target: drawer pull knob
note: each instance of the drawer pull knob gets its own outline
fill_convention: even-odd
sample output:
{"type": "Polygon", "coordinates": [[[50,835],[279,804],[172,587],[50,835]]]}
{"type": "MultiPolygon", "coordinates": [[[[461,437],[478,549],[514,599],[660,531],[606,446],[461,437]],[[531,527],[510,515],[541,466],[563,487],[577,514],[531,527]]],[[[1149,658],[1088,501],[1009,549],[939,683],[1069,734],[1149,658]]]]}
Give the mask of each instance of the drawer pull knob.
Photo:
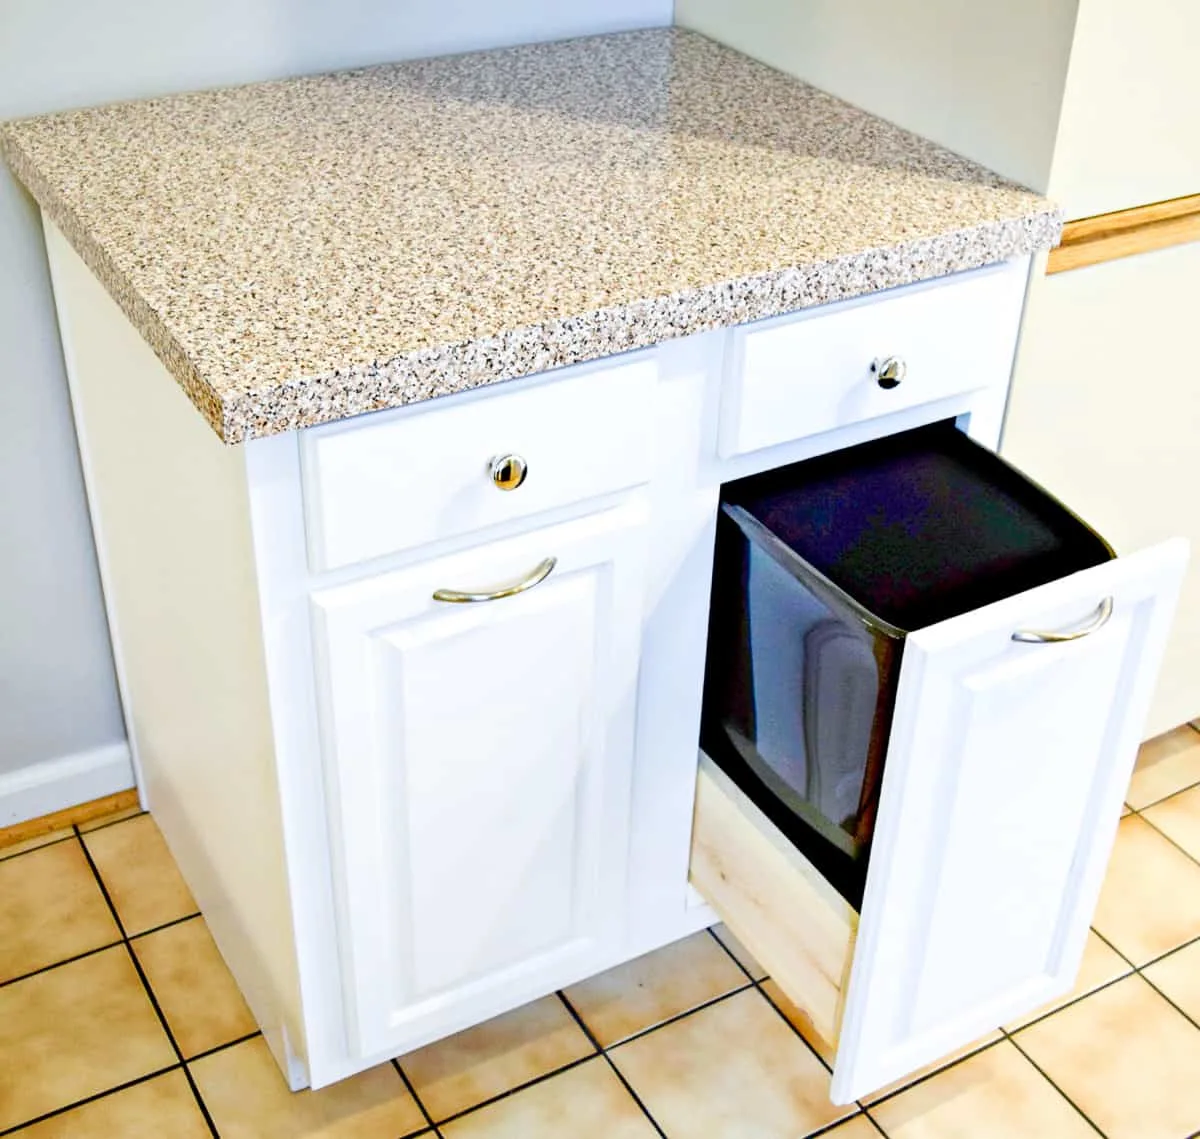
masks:
{"type": "Polygon", "coordinates": [[[1014,641],[1026,643],[1059,643],[1079,640],[1097,631],[1107,624],[1113,614],[1114,604],[1112,596],[1103,599],[1092,616],[1085,625],[1073,631],[1063,632],[1028,630],[1019,630],[1011,635],[1014,641]]]}
{"type": "Polygon", "coordinates": [[[877,358],[872,362],[872,371],[876,374],[877,382],[882,389],[889,390],[898,386],[906,376],[907,366],[903,359],[892,356],[877,358]]]}
{"type": "Polygon", "coordinates": [[[489,469],[492,481],[497,488],[504,491],[511,491],[521,486],[527,476],[528,466],[525,460],[521,456],[514,454],[506,454],[494,457],[491,461],[489,469]]]}
{"type": "Polygon", "coordinates": [[[544,581],[555,568],[558,560],[554,557],[548,557],[538,564],[530,573],[511,583],[488,591],[476,592],[440,589],[433,593],[433,599],[440,602],[457,603],[470,603],[494,601],[513,596],[528,590],[544,581]]]}

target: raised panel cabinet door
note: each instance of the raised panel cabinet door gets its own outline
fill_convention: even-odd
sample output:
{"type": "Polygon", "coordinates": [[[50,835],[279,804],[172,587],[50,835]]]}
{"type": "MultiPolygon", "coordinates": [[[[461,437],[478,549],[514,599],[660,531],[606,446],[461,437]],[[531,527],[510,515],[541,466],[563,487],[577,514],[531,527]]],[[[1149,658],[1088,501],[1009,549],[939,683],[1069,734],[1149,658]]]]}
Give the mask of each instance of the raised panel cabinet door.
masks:
{"type": "Polygon", "coordinates": [[[1127,558],[1115,560],[917,632],[905,645],[889,751],[831,1089],[835,1102],[848,1102],[959,1047],[1069,989],[1077,975],[1187,557],[1187,543],[1175,540],[1127,558]],[[1072,641],[1035,643],[1013,639],[1019,631],[1081,631],[1091,625],[1095,631],[1072,641]]]}
{"type": "Polygon", "coordinates": [[[647,513],[640,498],[617,508],[313,595],[341,966],[351,1044],[360,1055],[405,1049],[486,1018],[585,975],[621,938],[647,513]],[[551,557],[554,568],[534,586],[494,600],[458,603],[434,599],[438,590],[484,593],[543,574],[551,557]]]}

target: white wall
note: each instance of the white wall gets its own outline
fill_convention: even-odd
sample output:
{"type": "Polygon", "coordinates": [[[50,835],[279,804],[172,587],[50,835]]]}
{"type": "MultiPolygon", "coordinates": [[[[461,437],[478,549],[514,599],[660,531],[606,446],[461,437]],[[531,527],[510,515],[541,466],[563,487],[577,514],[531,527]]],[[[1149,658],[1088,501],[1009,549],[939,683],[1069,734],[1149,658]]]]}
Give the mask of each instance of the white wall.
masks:
{"type": "MultiPolygon", "coordinates": [[[[0,793],[0,825],[102,793],[112,783],[128,785],[128,765],[120,759],[124,734],[85,507],[37,213],[28,197],[0,165],[0,793]]],[[[672,0],[286,0],[1,0],[0,5],[0,118],[367,63],[672,22],[672,0]]]]}
{"type": "Polygon", "coordinates": [[[965,3],[960,0],[676,0],[676,22],[709,35],[977,161],[1041,193],[1047,188],[1078,0],[1007,0],[1003,3],[965,3]]]}

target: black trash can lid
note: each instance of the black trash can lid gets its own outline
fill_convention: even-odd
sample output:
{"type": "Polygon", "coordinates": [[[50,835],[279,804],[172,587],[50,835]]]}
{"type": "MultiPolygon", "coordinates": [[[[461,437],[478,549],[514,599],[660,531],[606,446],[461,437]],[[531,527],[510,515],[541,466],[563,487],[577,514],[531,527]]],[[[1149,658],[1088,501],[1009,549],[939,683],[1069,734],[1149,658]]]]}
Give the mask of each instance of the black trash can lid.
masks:
{"type": "Polygon", "coordinates": [[[904,631],[918,629],[1109,560],[1114,555],[1103,539],[1046,492],[947,421],[825,455],[726,485],[722,499],[747,511],[802,560],[879,618],[904,631]]]}

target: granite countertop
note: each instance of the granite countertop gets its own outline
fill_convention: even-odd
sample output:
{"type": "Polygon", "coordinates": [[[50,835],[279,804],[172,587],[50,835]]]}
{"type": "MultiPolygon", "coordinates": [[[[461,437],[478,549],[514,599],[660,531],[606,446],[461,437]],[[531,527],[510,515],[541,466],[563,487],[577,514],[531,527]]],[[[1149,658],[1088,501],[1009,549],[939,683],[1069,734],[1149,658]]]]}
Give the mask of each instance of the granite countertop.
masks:
{"type": "Polygon", "coordinates": [[[658,29],[397,64],[44,116],[0,126],[0,149],[15,172],[122,307],[223,440],[232,443],[444,394],[976,266],[1049,247],[1058,240],[1062,219],[1045,200],[955,155],[692,32],[658,29]]]}

